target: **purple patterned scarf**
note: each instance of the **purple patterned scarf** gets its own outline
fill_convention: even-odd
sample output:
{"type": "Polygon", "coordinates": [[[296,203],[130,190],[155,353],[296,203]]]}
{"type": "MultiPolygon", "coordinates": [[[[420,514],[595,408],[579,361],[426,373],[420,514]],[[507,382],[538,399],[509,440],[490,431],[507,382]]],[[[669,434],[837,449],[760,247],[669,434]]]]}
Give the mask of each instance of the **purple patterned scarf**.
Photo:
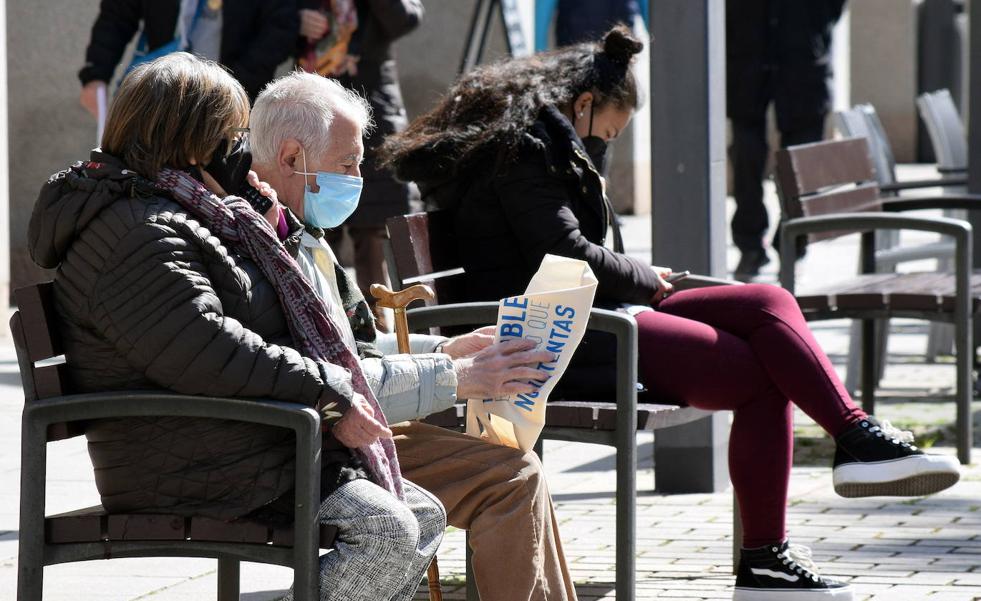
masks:
{"type": "MultiPolygon", "coordinates": [[[[243,199],[232,196],[223,201],[206,189],[200,182],[183,172],[166,168],[160,171],[155,184],[170,193],[174,200],[206,226],[212,234],[230,245],[238,252],[252,259],[276,289],[294,339],[301,352],[312,359],[339,365],[351,371],[353,390],[368,399],[377,421],[387,425],[386,419],[366,380],[357,356],[344,343],[338,327],[330,318],[323,301],[315,292],[300,270],[297,264],[280,242],[272,226],[243,199]]],[[[380,439],[371,445],[356,449],[356,453],[366,466],[374,482],[400,498],[404,498],[401,474],[394,444],[391,439],[380,439]]]]}

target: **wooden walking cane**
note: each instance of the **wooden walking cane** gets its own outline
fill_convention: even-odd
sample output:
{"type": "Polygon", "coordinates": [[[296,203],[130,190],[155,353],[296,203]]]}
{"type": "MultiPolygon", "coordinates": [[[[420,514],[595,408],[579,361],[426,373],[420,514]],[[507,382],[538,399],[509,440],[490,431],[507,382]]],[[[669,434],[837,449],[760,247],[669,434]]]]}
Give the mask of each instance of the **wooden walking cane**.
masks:
{"type": "MultiPolygon", "coordinates": [[[[416,300],[432,300],[436,297],[431,287],[421,284],[417,284],[398,292],[394,292],[382,284],[371,284],[370,293],[377,301],[377,306],[392,309],[394,313],[395,329],[399,353],[410,354],[410,346],[406,307],[416,300]]],[[[434,555],[427,571],[427,577],[430,601],[443,601],[437,559],[434,555]]]]}

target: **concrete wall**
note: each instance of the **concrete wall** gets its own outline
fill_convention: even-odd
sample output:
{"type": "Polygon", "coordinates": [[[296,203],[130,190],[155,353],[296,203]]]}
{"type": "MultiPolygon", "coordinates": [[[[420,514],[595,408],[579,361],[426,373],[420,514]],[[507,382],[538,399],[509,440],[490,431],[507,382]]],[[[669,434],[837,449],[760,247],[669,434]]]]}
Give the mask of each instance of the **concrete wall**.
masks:
{"type": "Polygon", "coordinates": [[[15,287],[36,281],[43,275],[31,262],[26,250],[27,228],[31,210],[40,187],[51,174],[86,156],[95,143],[96,123],[78,103],[79,85],[76,74],[81,67],[90,27],[97,12],[98,0],[45,0],[44,4],[32,0],[7,0],[7,65],[10,196],[10,259],[11,283],[15,287]]]}
{"type": "Polygon", "coordinates": [[[849,3],[851,15],[850,56],[850,99],[852,104],[869,103],[874,105],[887,132],[897,161],[912,162],[915,158],[917,139],[917,116],[915,102],[917,83],[916,10],[917,0],[862,0],[849,3]]]}
{"type": "Polygon", "coordinates": [[[8,141],[7,130],[7,71],[6,48],[7,44],[6,33],[6,6],[5,2],[0,2],[0,299],[8,298],[10,277],[9,268],[9,246],[6,242],[8,237],[9,227],[8,214],[9,196],[8,141]]]}

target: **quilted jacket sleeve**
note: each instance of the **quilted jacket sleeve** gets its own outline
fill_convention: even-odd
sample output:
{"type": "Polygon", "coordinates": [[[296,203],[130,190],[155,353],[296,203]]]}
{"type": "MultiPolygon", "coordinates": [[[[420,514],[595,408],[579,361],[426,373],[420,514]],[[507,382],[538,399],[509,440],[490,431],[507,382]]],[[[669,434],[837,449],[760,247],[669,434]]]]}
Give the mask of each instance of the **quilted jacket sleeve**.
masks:
{"type": "Polygon", "coordinates": [[[109,81],[128,44],[138,30],[140,22],[140,3],[136,0],[102,0],[97,18],[91,30],[90,42],[85,55],[86,63],[78,75],[83,86],[93,80],[109,81]]]}
{"type": "Polygon", "coordinates": [[[522,253],[529,264],[537,266],[547,253],[586,261],[598,279],[597,298],[637,304],[647,304],[658,289],[654,272],[648,264],[590,241],[580,229],[579,221],[565,188],[549,175],[544,157],[539,153],[525,153],[522,160],[509,169],[507,175],[496,179],[496,191],[508,223],[519,241],[522,253]]]}
{"type": "Polygon", "coordinates": [[[320,406],[336,400],[344,411],[353,396],[349,373],[339,367],[312,361],[291,348],[270,344],[236,320],[223,315],[222,306],[207,274],[205,254],[221,255],[221,247],[207,248],[202,239],[178,230],[195,227],[192,222],[157,222],[142,223],[130,229],[116,242],[98,278],[91,304],[94,325],[136,369],[156,384],[179,393],[224,396],[268,398],[320,406]]]}

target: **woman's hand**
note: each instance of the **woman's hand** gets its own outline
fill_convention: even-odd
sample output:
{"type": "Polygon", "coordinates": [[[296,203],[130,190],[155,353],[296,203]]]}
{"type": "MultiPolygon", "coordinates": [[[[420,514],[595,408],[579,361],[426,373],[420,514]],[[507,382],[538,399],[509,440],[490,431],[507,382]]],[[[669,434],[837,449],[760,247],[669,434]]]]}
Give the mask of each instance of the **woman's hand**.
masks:
{"type": "Polygon", "coordinates": [[[311,42],[315,42],[324,37],[328,30],[329,25],[326,16],[319,11],[308,9],[302,9],[299,11],[300,17],[300,34],[305,37],[311,42]]]}
{"type": "Polygon", "coordinates": [[[361,395],[356,393],[350,408],[345,413],[332,427],[332,431],[336,439],[346,447],[354,449],[369,445],[380,438],[392,438],[392,431],[375,419],[372,409],[367,400],[361,395]]]}
{"type": "Polygon", "coordinates": [[[657,282],[658,289],[651,300],[651,305],[656,305],[670,294],[674,289],[673,285],[664,279],[673,273],[671,268],[652,266],[657,282]]]}
{"type": "Polygon", "coordinates": [[[453,359],[458,359],[471,356],[481,351],[490,346],[494,343],[494,336],[495,326],[487,326],[469,333],[452,338],[443,343],[442,352],[448,355],[453,359]]]}
{"type": "Polygon", "coordinates": [[[488,399],[514,394],[529,393],[538,389],[527,380],[545,381],[550,376],[549,372],[537,368],[539,364],[553,361],[555,357],[554,353],[546,351],[533,351],[537,343],[531,340],[522,339],[505,341],[488,346],[471,357],[453,360],[458,379],[457,394],[459,398],[471,398],[488,399]]]}
{"type": "Polygon", "coordinates": [[[271,224],[274,229],[277,227],[279,220],[279,214],[280,210],[279,206],[277,193],[268,183],[261,181],[255,171],[250,170],[247,175],[247,181],[251,186],[259,191],[261,195],[268,198],[272,201],[272,205],[268,211],[262,216],[271,224]]]}

